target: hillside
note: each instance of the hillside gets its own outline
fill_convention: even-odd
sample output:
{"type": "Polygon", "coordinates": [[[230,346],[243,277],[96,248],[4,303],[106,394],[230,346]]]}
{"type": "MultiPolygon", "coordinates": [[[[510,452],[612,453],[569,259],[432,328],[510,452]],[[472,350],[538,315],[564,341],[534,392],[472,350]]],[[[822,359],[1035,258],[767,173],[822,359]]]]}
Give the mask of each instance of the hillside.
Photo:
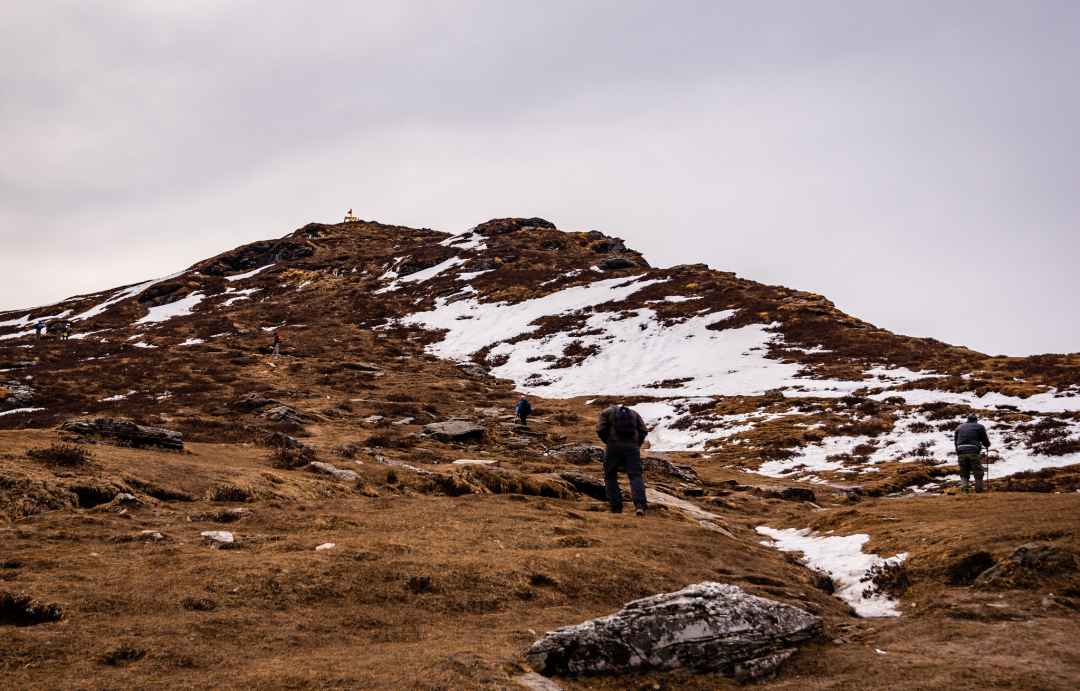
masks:
{"type": "MultiPolygon", "coordinates": [[[[542,219],[496,219],[460,235],[374,223],[310,224],[280,239],[245,245],[170,276],[37,308],[0,313],[0,526],[5,536],[0,592],[57,603],[65,613],[58,623],[16,628],[0,647],[0,667],[21,688],[75,687],[101,675],[100,685],[227,687],[507,688],[524,669],[523,651],[544,631],[613,612],[630,600],[712,579],[821,615],[827,635],[791,660],[769,686],[796,688],[1027,684],[1036,665],[1039,688],[1072,688],[1080,677],[1080,661],[1066,643],[1079,632],[1080,579],[1068,568],[985,588],[950,582],[956,562],[985,551],[988,568],[1032,541],[1065,555],[1076,554],[1080,492],[1080,354],[998,358],[936,341],[896,335],[841,312],[823,296],[759,283],[699,264],[657,269],[617,238],[594,231],[565,233],[542,219]],[[598,412],[613,401],[631,402],[651,426],[646,477],[656,510],[640,521],[604,513],[592,430],[598,412]],[[871,586],[833,573],[835,596],[786,546],[810,556],[817,538],[866,534],[861,555],[902,555],[871,586]],[[987,422],[998,451],[989,464],[993,493],[952,497],[957,471],[950,432],[971,411],[987,422]],[[76,418],[122,418],[183,434],[183,452],[116,444],[61,424],[76,418]],[[971,670],[953,642],[966,638],[994,651],[991,663],[971,670]],[[39,452],[59,440],[89,452],[89,461],[64,465],[39,452]],[[512,423],[515,391],[532,395],[538,414],[527,430],[512,423]],[[33,335],[38,320],[71,322],[72,339],[33,335]],[[201,532],[233,531],[232,547],[210,548],[201,532]],[[275,330],[284,342],[281,358],[269,354],[275,330]]],[[[642,676],[558,679],[565,688],[719,688],[730,682],[714,675],[656,671],[642,676]]]]}

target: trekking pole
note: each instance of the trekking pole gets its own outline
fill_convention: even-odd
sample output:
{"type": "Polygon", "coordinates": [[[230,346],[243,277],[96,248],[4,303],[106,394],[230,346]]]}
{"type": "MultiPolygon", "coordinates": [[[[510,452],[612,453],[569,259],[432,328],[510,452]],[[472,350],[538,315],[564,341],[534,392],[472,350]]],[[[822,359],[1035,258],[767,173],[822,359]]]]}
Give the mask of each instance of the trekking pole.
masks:
{"type": "Polygon", "coordinates": [[[988,492],[990,491],[990,450],[987,450],[984,455],[985,461],[985,491],[988,492]]]}

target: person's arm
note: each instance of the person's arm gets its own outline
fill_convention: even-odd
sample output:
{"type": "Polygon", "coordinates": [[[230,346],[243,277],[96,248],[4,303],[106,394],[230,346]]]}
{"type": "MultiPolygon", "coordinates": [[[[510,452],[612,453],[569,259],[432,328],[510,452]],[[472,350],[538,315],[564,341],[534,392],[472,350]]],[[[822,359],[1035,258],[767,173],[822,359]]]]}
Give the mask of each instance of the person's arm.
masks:
{"type": "Polygon", "coordinates": [[[610,434],[610,421],[607,409],[601,413],[596,429],[598,437],[606,444],[610,434]]]}
{"type": "Polygon", "coordinates": [[[991,449],[991,444],[985,426],[980,429],[980,439],[986,449],[991,449]]]}
{"type": "Polygon", "coordinates": [[[649,431],[642,417],[635,411],[635,415],[638,429],[638,445],[641,446],[645,441],[649,433],[649,431]]]}

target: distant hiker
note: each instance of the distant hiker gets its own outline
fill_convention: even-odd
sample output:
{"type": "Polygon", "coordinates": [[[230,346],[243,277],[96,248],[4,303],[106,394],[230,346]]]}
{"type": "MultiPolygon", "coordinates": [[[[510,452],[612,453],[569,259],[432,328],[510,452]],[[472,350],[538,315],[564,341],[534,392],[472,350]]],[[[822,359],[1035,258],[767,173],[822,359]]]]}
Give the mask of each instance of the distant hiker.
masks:
{"type": "Polygon", "coordinates": [[[955,431],[954,438],[962,482],[962,491],[969,492],[969,478],[971,474],[975,474],[975,492],[983,492],[983,468],[981,464],[981,455],[983,448],[989,449],[991,445],[986,428],[978,422],[977,416],[971,414],[965,423],[961,424],[955,431]]]}
{"type": "Polygon", "coordinates": [[[621,514],[623,506],[622,494],[618,482],[618,473],[621,469],[628,475],[635,512],[639,516],[643,515],[647,505],[640,450],[648,434],[644,421],[637,412],[623,405],[614,405],[606,409],[601,413],[597,427],[597,434],[606,446],[604,465],[605,486],[611,512],[621,514]]]}
{"type": "Polygon", "coordinates": [[[272,348],[272,355],[276,357],[280,356],[281,342],[280,331],[275,331],[274,334],[272,348]]]}
{"type": "Polygon", "coordinates": [[[521,426],[523,427],[527,427],[527,418],[533,413],[533,408],[530,402],[525,395],[522,395],[515,407],[515,412],[521,426]]]}
{"type": "Polygon", "coordinates": [[[70,339],[72,334],[72,327],[70,323],[64,323],[62,327],[62,338],[66,341],[70,339]]]}
{"type": "Polygon", "coordinates": [[[34,325],[35,334],[37,339],[40,339],[45,329],[45,323],[39,319],[34,325]]]}

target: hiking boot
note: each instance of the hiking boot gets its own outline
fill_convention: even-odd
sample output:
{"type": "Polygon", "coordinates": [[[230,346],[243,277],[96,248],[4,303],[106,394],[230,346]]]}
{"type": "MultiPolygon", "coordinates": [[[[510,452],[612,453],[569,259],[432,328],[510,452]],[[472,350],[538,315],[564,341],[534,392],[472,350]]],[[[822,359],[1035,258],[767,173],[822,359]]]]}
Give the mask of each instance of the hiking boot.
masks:
{"type": "Polygon", "coordinates": [[[639,517],[644,516],[645,514],[645,509],[643,508],[636,508],[635,511],[635,515],[639,517]]]}

